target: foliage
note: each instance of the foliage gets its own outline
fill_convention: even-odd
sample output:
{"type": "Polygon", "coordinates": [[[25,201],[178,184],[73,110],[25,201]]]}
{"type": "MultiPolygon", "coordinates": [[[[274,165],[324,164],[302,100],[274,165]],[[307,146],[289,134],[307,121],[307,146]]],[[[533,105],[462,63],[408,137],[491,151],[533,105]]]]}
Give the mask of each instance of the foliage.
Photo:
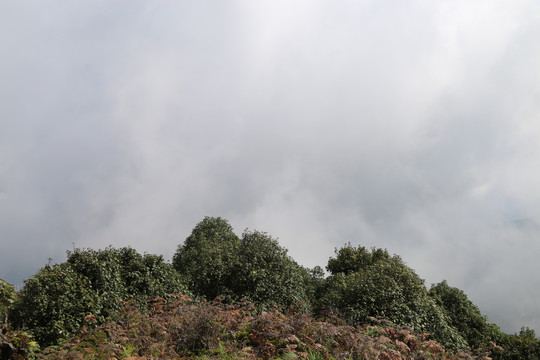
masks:
{"type": "Polygon", "coordinates": [[[452,349],[458,349],[466,347],[466,343],[456,329],[452,328],[446,315],[429,296],[423,280],[397,256],[390,256],[386,250],[378,249],[367,250],[363,247],[354,248],[350,244],[336,251],[336,258],[331,258],[327,268],[332,274],[326,281],[326,293],[321,300],[321,307],[333,308],[337,309],[344,314],[349,321],[356,324],[364,323],[367,317],[385,317],[396,323],[413,327],[418,331],[429,331],[446,346],[452,349]]]}
{"type": "Polygon", "coordinates": [[[20,360],[32,358],[35,353],[40,350],[37,342],[33,341],[30,335],[22,331],[13,331],[6,322],[0,329],[0,359],[7,359],[20,360]]]}
{"type": "Polygon", "coordinates": [[[478,307],[471,302],[463,291],[457,288],[449,286],[445,280],[432,286],[429,293],[445,310],[449,316],[451,324],[454,327],[460,332],[470,346],[477,348],[486,346],[493,340],[492,328],[488,325],[486,317],[482,315],[478,307]]]}
{"type": "Polygon", "coordinates": [[[224,219],[207,217],[197,225],[183,244],[179,246],[173,260],[173,266],[188,279],[191,289],[195,294],[203,296],[207,299],[212,300],[219,296],[233,300],[237,300],[246,297],[262,308],[268,308],[274,305],[289,306],[299,303],[307,303],[306,287],[313,277],[303,268],[287,255],[287,250],[279,245],[277,241],[265,233],[257,231],[245,231],[241,239],[236,236],[228,222],[224,219]]]}
{"type": "Polygon", "coordinates": [[[142,299],[146,296],[156,296],[186,290],[181,277],[169,264],[164,261],[162,256],[147,254],[141,255],[135,249],[128,247],[117,249],[109,247],[104,250],[93,250],[89,249],[81,250],[77,249],[72,252],[68,252],[68,257],[67,261],[77,273],[89,280],[92,288],[96,290],[104,302],[116,304],[119,300],[142,299]]]}
{"type": "Polygon", "coordinates": [[[188,236],[183,244],[179,246],[173,258],[173,267],[186,277],[190,288],[195,294],[203,296],[209,299],[213,299],[220,295],[231,295],[231,287],[235,280],[234,269],[241,263],[238,254],[240,239],[235,235],[231,226],[227,221],[219,217],[215,218],[206,217],[196,225],[190,236],[188,236]]]}
{"type": "Polygon", "coordinates": [[[302,267],[301,271],[303,275],[304,281],[303,285],[308,302],[307,304],[309,308],[309,310],[313,311],[318,308],[320,308],[320,300],[326,292],[325,285],[325,274],[323,269],[319,266],[315,266],[315,267],[311,269],[302,267]]]}
{"type": "Polygon", "coordinates": [[[0,357],[75,358],[126,358],[139,356],[149,358],[255,358],[362,359],[369,358],[392,359],[485,359],[489,353],[495,359],[540,359],[540,341],[532,330],[525,328],[518,334],[508,335],[487,320],[461,290],[451,287],[444,281],[427,290],[422,279],[398,257],[382,249],[346,246],[336,251],[326,268],[331,274],[326,279],[322,267],[304,268],[295,262],[277,240],[263,232],[246,230],[239,238],[225,219],[205,217],[193,230],[183,244],[179,245],[173,259],[173,265],[165,263],[162,256],[138,253],[132,248],[68,251],[66,263],[43,266],[17,295],[12,286],[0,280],[0,316],[7,311],[15,331],[6,322],[0,338],[0,357]],[[214,301],[198,303],[188,298],[188,287],[196,295],[214,301]],[[38,347],[35,338],[43,345],[56,345],[36,354],[38,347]]]}
{"type": "Polygon", "coordinates": [[[2,279],[0,279],[0,324],[4,322],[9,308],[16,300],[16,293],[13,286],[2,279]]]}
{"type": "Polygon", "coordinates": [[[238,297],[245,297],[254,302],[257,306],[267,309],[274,305],[283,306],[290,306],[307,303],[308,299],[306,295],[305,283],[307,274],[292,258],[287,255],[287,250],[279,245],[278,241],[274,239],[265,233],[257,231],[244,231],[237,254],[241,260],[235,270],[236,277],[233,284],[234,294],[238,297]]]}
{"type": "Polygon", "coordinates": [[[411,328],[396,325],[374,319],[375,325],[352,326],[343,325],[344,321],[337,318],[332,321],[315,319],[306,313],[284,313],[275,309],[267,312],[256,312],[253,305],[249,303],[225,304],[218,301],[197,303],[184,296],[156,298],[148,302],[147,307],[144,311],[128,303],[106,324],[93,328],[85,328],[61,346],[46,349],[37,357],[44,359],[70,359],[121,358],[125,357],[162,359],[171,358],[220,359],[369,359],[486,359],[471,353],[451,354],[426,334],[415,335],[411,328]]]}
{"type": "Polygon", "coordinates": [[[130,356],[140,356],[146,358],[180,358],[217,355],[221,358],[238,358],[227,354],[239,350],[236,346],[243,348],[247,337],[242,334],[249,334],[248,324],[252,318],[253,306],[247,302],[231,305],[218,302],[197,303],[184,295],[174,295],[166,298],[158,297],[147,302],[146,306],[143,310],[133,302],[126,302],[122,308],[109,318],[109,322],[99,327],[83,328],[77,337],[70,339],[60,347],[45,348],[40,358],[55,358],[64,355],[68,358],[77,358],[77,354],[91,354],[92,358],[122,358],[130,356]]]}
{"type": "Polygon", "coordinates": [[[345,245],[345,246],[338,250],[336,248],[336,258],[330,258],[326,267],[329,272],[333,275],[341,273],[348,275],[348,274],[364,270],[377,263],[388,261],[392,258],[387,251],[383,249],[372,248],[369,252],[365,247],[359,246],[355,248],[349,243],[345,245]]]}
{"type": "Polygon", "coordinates": [[[540,359],[540,339],[536,337],[534,330],[525,327],[520,330],[519,334],[514,334],[510,335],[506,334],[502,334],[502,339],[500,339],[499,343],[505,351],[494,351],[493,355],[493,359],[498,360],[533,360],[540,359]]]}
{"type": "Polygon", "coordinates": [[[27,280],[11,312],[14,324],[20,327],[28,328],[41,344],[49,345],[67,337],[82,326],[85,316],[91,315],[100,323],[121,306],[120,301],[132,299],[143,301],[147,295],[162,295],[186,290],[178,273],[158,255],[141,255],[131,248],[114,249],[110,247],[104,250],[76,250],[69,252],[67,262],[43,267],[35,276],[27,280]]]}
{"type": "Polygon", "coordinates": [[[52,265],[47,265],[38,271],[35,276],[27,280],[11,313],[11,319],[16,325],[30,329],[40,343],[45,344],[54,344],[58,339],[68,336],[81,326],[84,316],[89,313],[101,313],[102,304],[96,290],[92,288],[90,282],[83,276],[81,276],[67,263],[52,265]]]}

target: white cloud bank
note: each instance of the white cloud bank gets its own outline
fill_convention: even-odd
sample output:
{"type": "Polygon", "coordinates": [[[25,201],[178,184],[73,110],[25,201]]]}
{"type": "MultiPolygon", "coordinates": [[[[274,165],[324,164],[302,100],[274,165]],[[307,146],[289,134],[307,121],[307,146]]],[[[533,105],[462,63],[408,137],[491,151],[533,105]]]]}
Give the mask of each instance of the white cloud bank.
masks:
{"type": "Polygon", "coordinates": [[[540,7],[537,1],[451,1],[375,2],[371,1],[157,2],[137,1],[55,2],[7,1],[0,3],[0,125],[0,235],[3,242],[0,277],[16,283],[29,276],[50,257],[61,262],[65,250],[73,247],[130,246],[171,257],[177,246],[205,215],[226,217],[239,233],[247,226],[276,235],[294,258],[306,266],[325,265],[334,248],[348,242],[386,248],[398,254],[429,283],[445,280],[464,290],[489,318],[508,331],[518,331],[522,325],[540,329],[539,239],[540,127],[540,7]]]}

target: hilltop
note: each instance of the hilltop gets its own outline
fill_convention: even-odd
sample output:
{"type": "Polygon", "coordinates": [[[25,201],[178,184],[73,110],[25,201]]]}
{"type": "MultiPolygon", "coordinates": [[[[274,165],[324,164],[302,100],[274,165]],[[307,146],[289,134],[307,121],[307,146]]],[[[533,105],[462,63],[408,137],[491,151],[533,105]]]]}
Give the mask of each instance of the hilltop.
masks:
{"type": "Polygon", "coordinates": [[[470,352],[461,351],[454,354],[447,351],[427,334],[416,334],[411,327],[394,325],[388,321],[372,318],[363,326],[349,326],[344,320],[331,313],[317,318],[305,312],[290,311],[285,313],[275,309],[269,311],[257,312],[254,305],[248,302],[225,304],[219,300],[210,302],[197,302],[183,295],[171,295],[166,298],[160,297],[149,300],[144,309],[128,303],[104,325],[96,326],[97,320],[92,314],[86,315],[83,325],[76,335],[61,345],[47,348],[35,355],[36,359],[176,359],[190,358],[201,359],[374,359],[390,360],[421,359],[489,359],[486,355],[498,347],[492,346],[470,352]]]}
{"type": "Polygon", "coordinates": [[[137,356],[150,359],[201,358],[229,358],[392,359],[486,359],[487,354],[495,359],[540,359],[540,341],[532,330],[525,328],[518,334],[506,334],[488,320],[463,292],[444,281],[427,288],[423,280],[397,255],[391,255],[385,250],[347,244],[335,252],[326,265],[327,275],[320,266],[310,269],[299,265],[276,240],[266,233],[246,230],[239,238],[225,219],[207,217],[197,225],[183,243],[179,244],[171,265],[158,255],[140,254],[132,248],[76,249],[67,252],[67,261],[59,264],[47,264],[28,280],[21,291],[15,292],[12,286],[0,280],[0,314],[5,319],[0,339],[0,360],[13,358],[58,359],[122,359],[137,356]]]}

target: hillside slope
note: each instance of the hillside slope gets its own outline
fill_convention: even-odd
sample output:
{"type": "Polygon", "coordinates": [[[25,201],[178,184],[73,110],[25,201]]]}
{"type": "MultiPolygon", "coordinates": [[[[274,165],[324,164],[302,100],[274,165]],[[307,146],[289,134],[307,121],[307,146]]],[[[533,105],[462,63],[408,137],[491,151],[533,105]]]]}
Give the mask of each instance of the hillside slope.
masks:
{"type": "Polygon", "coordinates": [[[94,326],[95,320],[92,315],[86,316],[85,323],[77,335],[62,345],[48,348],[35,356],[39,359],[196,359],[239,359],[295,359],[386,359],[390,360],[413,359],[486,359],[490,349],[480,349],[473,353],[462,352],[454,354],[445,351],[444,347],[430,338],[429,334],[415,334],[411,328],[394,325],[386,321],[370,318],[370,324],[357,327],[347,325],[345,321],[332,314],[316,319],[310,315],[290,309],[287,314],[277,311],[258,312],[251,303],[225,304],[219,301],[198,303],[183,295],[176,295],[166,298],[153,298],[142,310],[128,302],[106,325],[94,326]]]}

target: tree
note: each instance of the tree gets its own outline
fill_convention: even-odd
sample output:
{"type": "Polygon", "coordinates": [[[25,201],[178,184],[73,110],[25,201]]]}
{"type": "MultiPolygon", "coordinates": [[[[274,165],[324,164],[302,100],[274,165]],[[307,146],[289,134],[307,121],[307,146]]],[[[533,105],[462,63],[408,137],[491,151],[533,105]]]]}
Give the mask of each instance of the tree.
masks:
{"type": "Polygon", "coordinates": [[[498,351],[493,354],[493,359],[498,360],[535,360],[540,359],[540,339],[536,337],[535,331],[526,327],[522,327],[519,334],[511,334],[513,335],[503,334],[502,340],[499,344],[504,348],[504,351],[498,351]]]}
{"type": "Polygon", "coordinates": [[[346,275],[351,273],[363,270],[376,263],[384,261],[388,261],[391,257],[389,253],[384,249],[373,248],[369,252],[365,247],[359,246],[355,249],[349,242],[345,246],[340,249],[335,251],[337,257],[333,258],[330,258],[326,267],[329,272],[334,275],[340,273],[342,273],[346,275]]]}
{"type": "Polygon", "coordinates": [[[391,257],[386,250],[376,249],[369,251],[365,248],[360,246],[355,248],[349,244],[336,251],[336,257],[329,259],[327,269],[333,274],[328,278],[327,285],[329,290],[326,299],[327,305],[336,307],[344,311],[356,321],[363,321],[368,316],[380,316],[389,318],[398,323],[419,325],[418,309],[421,305],[421,298],[426,292],[423,281],[397,256],[391,257]]]}
{"type": "Polygon", "coordinates": [[[243,234],[238,251],[240,262],[235,270],[237,276],[233,288],[237,297],[246,297],[259,306],[265,308],[275,305],[288,306],[299,304],[307,305],[308,301],[306,290],[306,278],[307,274],[303,268],[287,255],[287,250],[279,245],[278,241],[264,232],[246,230],[243,234]]]}
{"type": "Polygon", "coordinates": [[[134,248],[126,247],[117,249],[109,247],[104,250],[94,250],[90,249],[69,251],[67,261],[77,273],[84,276],[90,281],[92,288],[97,290],[99,294],[105,301],[115,303],[120,297],[124,300],[135,299],[141,299],[149,295],[156,296],[176,292],[186,292],[187,289],[182,278],[178,272],[159,255],[149,254],[140,255],[134,248]]]}
{"type": "Polygon", "coordinates": [[[13,286],[2,279],[0,279],[0,323],[4,322],[7,315],[8,310],[14,302],[16,298],[16,293],[13,286]]]}
{"type": "Polygon", "coordinates": [[[16,326],[28,329],[42,345],[51,345],[62,339],[69,337],[74,331],[79,329],[86,315],[92,314],[100,324],[121,307],[121,301],[133,300],[142,303],[149,296],[162,296],[178,292],[187,293],[186,289],[179,274],[159,256],[146,254],[141,255],[131,248],[115,249],[111,247],[104,250],[78,249],[68,253],[68,259],[64,263],[52,265],[48,264],[38,271],[36,275],[26,281],[18,299],[9,313],[16,326]]]}
{"type": "Polygon", "coordinates": [[[329,260],[327,268],[332,274],[326,281],[326,293],[321,300],[321,305],[327,308],[334,308],[338,310],[352,322],[356,324],[364,322],[368,316],[387,318],[396,324],[413,326],[417,331],[426,331],[432,333],[434,337],[448,347],[455,349],[466,347],[466,343],[459,333],[449,323],[449,318],[439,306],[429,296],[423,280],[397,256],[390,256],[386,250],[378,249],[368,250],[361,246],[354,248],[349,244],[336,252],[336,257],[329,260]]]}
{"type": "Polygon", "coordinates": [[[47,265],[40,269],[35,276],[25,281],[25,287],[20,291],[19,297],[10,314],[12,320],[15,325],[29,329],[41,345],[52,345],[58,340],[67,337],[81,327],[85,314],[101,314],[103,305],[97,291],[93,289],[89,280],[76,272],[69,263],[61,263],[63,264],[47,265]]]}
{"type": "Polygon", "coordinates": [[[183,244],[179,245],[173,259],[173,267],[186,277],[190,289],[196,294],[211,299],[221,295],[232,295],[232,285],[236,281],[234,271],[240,262],[238,251],[241,240],[235,235],[231,226],[226,219],[206,217],[198,223],[183,244]]]}
{"type": "Polygon", "coordinates": [[[429,292],[430,296],[434,298],[445,310],[449,315],[451,323],[463,336],[470,346],[477,348],[486,346],[493,340],[490,328],[488,325],[486,317],[482,315],[478,307],[471,302],[463,291],[457,288],[449,286],[445,280],[432,286],[429,292]]]}
{"type": "Polygon", "coordinates": [[[325,273],[322,267],[316,266],[311,269],[302,266],[302,271],[304,279],[304,287],[306,296],[308,300],[306,304],[312,312],[316,310],[321,308],[320,299],[326,294],[327,290],[326,288],[325,273]]]}
{"type": "Polygon", "coordinates": [[[305,288],[309,278],[309,273],[287,255],[287,250],[279,245],[278,241],[265,233],[257,231],[244,231],[241,239],[236,236],[226,219],[206,217],[196,225],[191,234],[178,248],[173,260],[173,266],[187,278],[191,289],[195,294],[203,296],[210,300],[220,296],[234,301],[244,297],[252,301],[258,306],[264,308],[275,305],[288,306],[301,302],[308,303],[305,288]]]}

